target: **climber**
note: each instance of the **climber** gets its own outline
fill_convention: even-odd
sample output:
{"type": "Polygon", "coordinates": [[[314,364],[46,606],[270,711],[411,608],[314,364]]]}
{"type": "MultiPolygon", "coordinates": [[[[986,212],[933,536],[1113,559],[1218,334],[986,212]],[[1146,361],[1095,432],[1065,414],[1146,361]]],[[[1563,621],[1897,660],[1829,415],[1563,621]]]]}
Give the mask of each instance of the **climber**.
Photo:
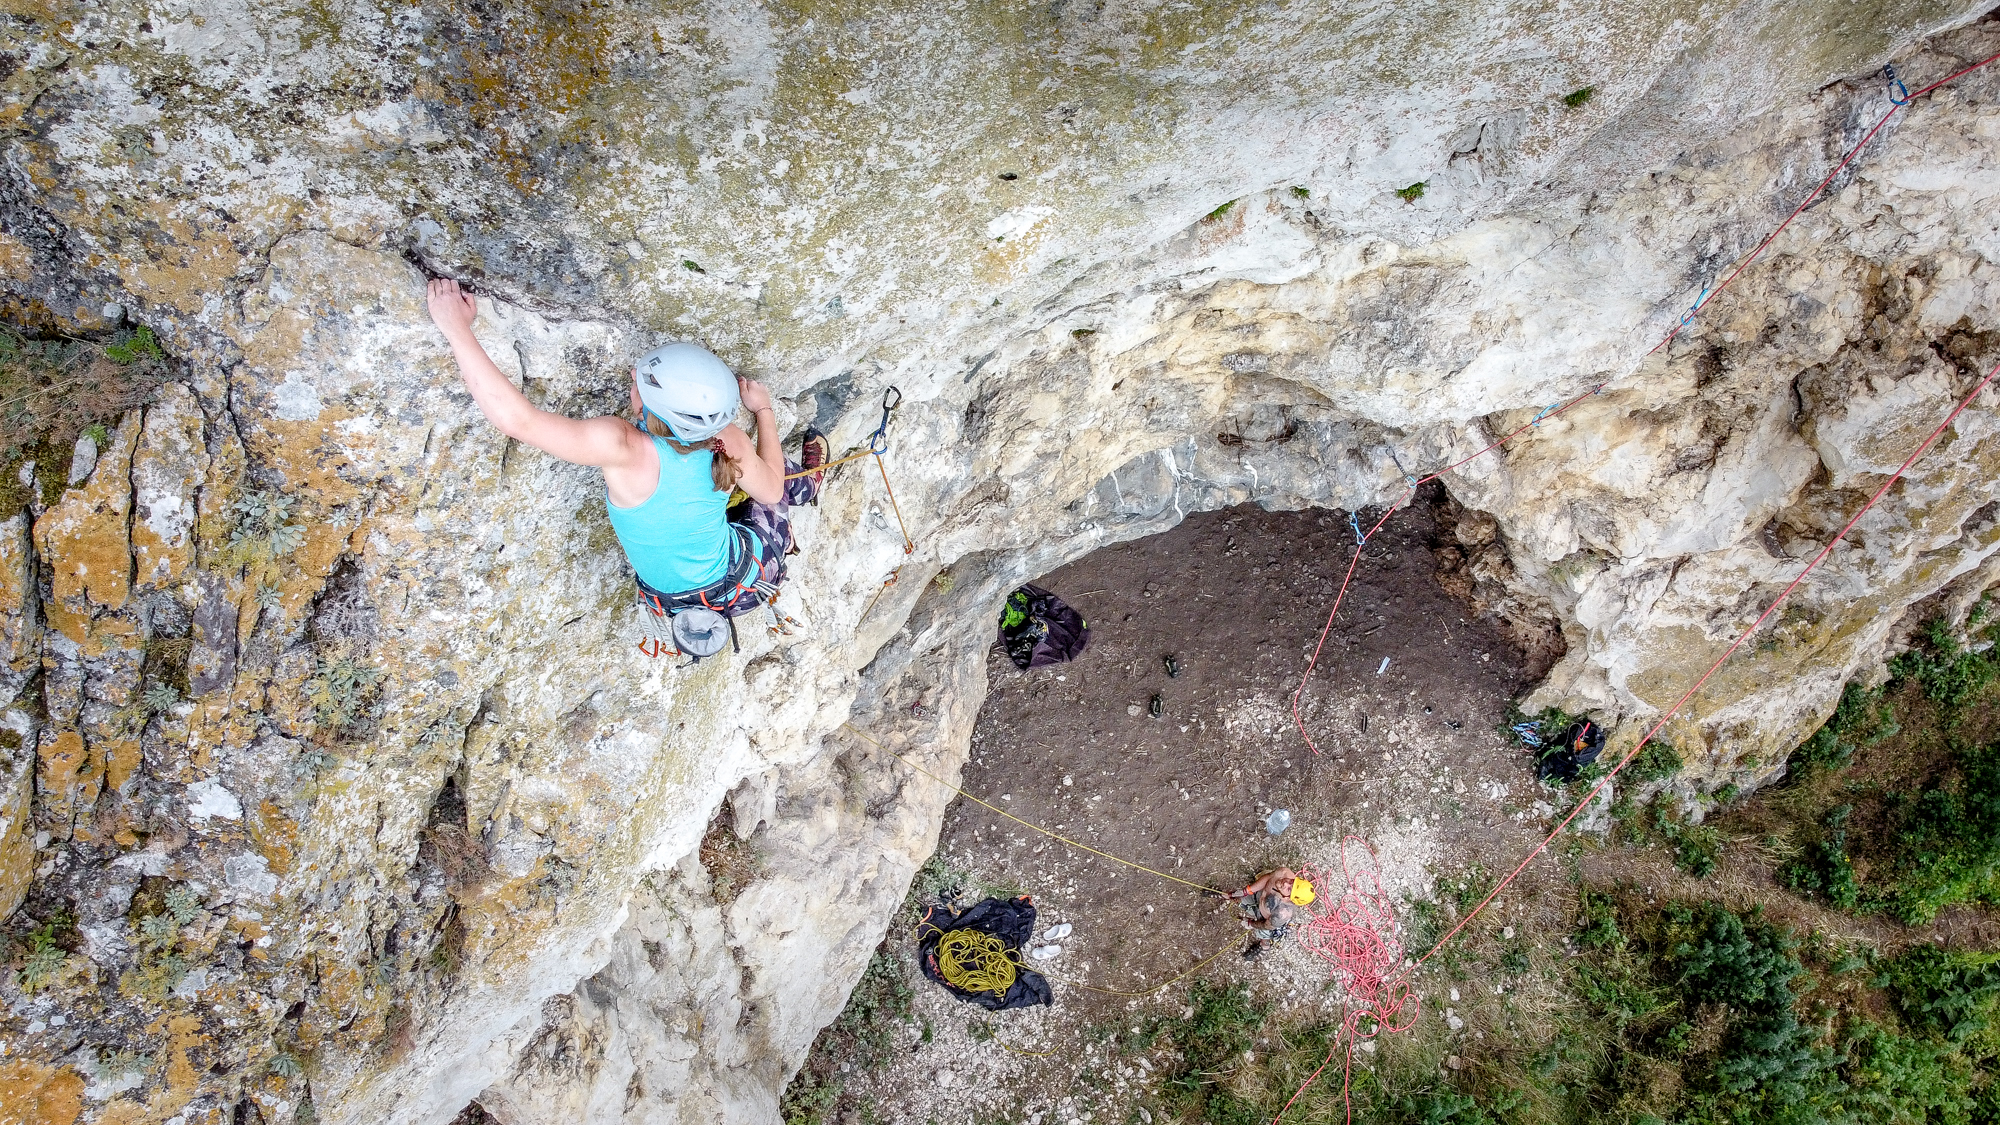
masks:
{"type": "Polygon", "coordinates": [[[814,429],[805,431],[800,467],[786,464],[769,395],[762,383],[735,377],[718,357],[693,343],[670,343],[640,357],[630,399],[638,422],[608,416],[578,420],[538,409],[499,371],[472,333],[476,301],[452,280],[432,280],[428,291],[428,311],[449,342],[466,386],[486,417],[500,432],[561,459],[603,469],[610,522],[636,574],[641,601],[662,618],[696,607],[731,617],[751,610],[774,594],[793,542],[787,508],[816,498],[828,452],[827,440],[814,429]],[[734,423],[740,405],[748,407],[758,422],[756,442],[734,423]],[[738,488],[750,501],[736,521],[729,520],[729,499],[738,488]]]}
{"type": "Polygon", "coordinates": [[[1272,945],[1286,938],[1296,915],[1296,908],[1310,905],[1316,897],[1311,882],[1290,869],[1282,867],[1262,874],[1244,889],[1227,896],[1239,904],[1240,921],[1250,935],[1250,942],[1242,954],[1244,960],[1256,960],[1272,945]]]}

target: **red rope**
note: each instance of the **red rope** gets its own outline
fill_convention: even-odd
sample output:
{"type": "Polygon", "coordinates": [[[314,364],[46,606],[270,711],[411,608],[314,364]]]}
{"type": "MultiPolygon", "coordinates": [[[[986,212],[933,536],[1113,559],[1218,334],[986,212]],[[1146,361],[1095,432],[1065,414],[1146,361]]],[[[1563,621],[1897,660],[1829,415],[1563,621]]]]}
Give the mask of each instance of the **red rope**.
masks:
{"type": "Polygon", "coordinates": [[[1384,1031],[1401,1032],[1414,1026],[1419,1011],[1405,974],[1398,974],[1405,953],[1398,937],[1393,903],[1380,882],[1378,858],[1366,840],[1352,835],[1342,838],[1340,857],[1345,890],[1336,898],[1330,896],[1332,882],[1327,871],[1306,871],[1309,880],[1326,891],[1298,929],[1299,945],[1329,963],[1344,992],[1347,1008],[1327,1057],[1285,1105],[1280,1117],[1331,1062],[1344,1043],[1348,1052],[1342,1095],[1351,1121],[1351,1100],[1348,1095],[1353,1045],[1358,1039],[1370,1039],[1384,1031]],[[1358,877],[1348,857],[1349,845],[1357,845],[1368,854],[1368,869],[1358,877]],[[1359,1022],[1372,1018],[1373,1026],[1363,1035],[1359,1022]]]}
{"type": "MultiPolygon", "coordinates": [[[[1413,973],[1446,945],[1506,889],[1664,728],[1735,652],[1832,552],[1859,521],[1939,438],[2000,373],[1999,363],[1964,397],[1777,596],[1567,815],[1482,899],[1431,947],[1393,978],[1376,984],[1368,997],[1394,996],[1390,1017],[1400,1013],[1413,973]]],[[[1319,753],[1300,715],[1300,702],[1352,580],[1365,544],[1422,486],[1512,441],[1547,417],[1556,417],[1604,388],[1603,383],[1511,431],[1472,454],[1413,482],[1407,494],[1386,510],[1357,544],[1313,654],[1292,701],[1292,715],[1305,743],[1319,753]]],[[[1689,320],[1755,261],[1901,108],[1939,87],[2000,60],[2000,52],[1921,88],[1886,114],[1846,154],[1797,209],[1654,347],[1648,356],[1665,346],[1689,320]]],[[[1378,935],[1394,933],[1394,918],[1385,895],[1357,915],[1339,914],[1336,948],[1353,950],[1353,956],[1368,965],[1369,940],[1347,927],[1374,924],[1378,935]]],[[[1275,1125],[1332,1060],[1343,1041],[1348,1045],[1342,1094],[1350,1123],[1352,1050],[1359,1019],[1377,1009],[1363,1008],[1350,1010],[1328,1056],[1272,1120],[1275,1125]]],[[[1336,957],[1336,973],[1355,979],[1346,960],[1336,957]]],[[[1377,1014],[1377,1030],[1404,1030],[1410,1025],[1394,1026],[1377,1014]]],[[[1354,894],[1350,877],[1350,891],[1341,901],[1341,912],[1354,894]]],[[[1346,866],[1346,840],[1342,843],[1342,862],[1346,866]]],[[[1374,940],[1385,943],[1393,939],[1380,935],[1374,940]]]]}
{"type": "Polygon", "coordinates": [[[1920,89],[1902,102],[1894,105],[1845,154],[1829,173],[1784,221],[1710,293],[1706,293],[1646,355],[1652,355],[1668,345],[1695,315],[1717,296],[1761,255],[1782,232],[1820,196],[1835,178],[1894,116],[1917,98],[1933,91],[1943,85],[2000,59],[2000,52],[1920,89]]]}

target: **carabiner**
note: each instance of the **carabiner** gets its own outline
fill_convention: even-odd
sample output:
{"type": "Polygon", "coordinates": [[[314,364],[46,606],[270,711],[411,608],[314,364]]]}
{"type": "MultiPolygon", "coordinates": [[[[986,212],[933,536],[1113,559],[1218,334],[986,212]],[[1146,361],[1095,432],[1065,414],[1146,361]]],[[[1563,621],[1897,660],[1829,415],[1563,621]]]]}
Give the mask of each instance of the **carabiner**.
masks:
{"type": "Polygon", "coordinates": [[[869,451],[879,456],[886,451],[886,432],[891,420],[893,411],[899,407],[903,397],[899,388],[892,385],[885,389],[882,408],[882,417],[879,425],[870,438],[869,451]]]}
{"type": "Polygon", "coordinates": [[[1909,104],[1911,97],[1908,87],[1900,80],[1892,63],[1884,65],[1883,72],[1891,88],[1889,97],[1893,104],[1900,106],[1909,104]],[[1896,96],[1896,91],[1900,91],[1902,95],[1900,99],[1896,96]]]}

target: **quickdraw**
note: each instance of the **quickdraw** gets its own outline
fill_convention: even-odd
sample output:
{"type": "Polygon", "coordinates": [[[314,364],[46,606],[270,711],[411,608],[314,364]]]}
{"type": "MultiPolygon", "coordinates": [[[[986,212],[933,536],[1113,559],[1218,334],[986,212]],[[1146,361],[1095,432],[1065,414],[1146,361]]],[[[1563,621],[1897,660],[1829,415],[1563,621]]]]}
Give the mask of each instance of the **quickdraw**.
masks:
{"type": "Polygon", "coordinates": [[[1893,63],[1888,63],[1882,69],[1890,88],[1889,98],[1895,106],[1906,106],[1912,99],[1908,88],[1898,76],[1893,63]],[[1897,91],[1902,95],[1898,99],[1897,91]]]}

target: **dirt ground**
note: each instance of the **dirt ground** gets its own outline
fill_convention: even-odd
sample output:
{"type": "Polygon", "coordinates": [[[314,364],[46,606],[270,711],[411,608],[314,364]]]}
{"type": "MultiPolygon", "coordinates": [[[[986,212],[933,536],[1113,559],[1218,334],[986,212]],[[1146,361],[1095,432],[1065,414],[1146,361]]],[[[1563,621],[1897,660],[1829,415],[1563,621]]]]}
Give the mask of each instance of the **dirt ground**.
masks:
{"type": "MultiPolygon", "coordinates": [[[[1429,506],[1401,512],[1370,544],[1302,703],[1302,716],[1324,754],[1314,755],[1293,725],[1290,706],[1354,543],[1344,512],[1270,513],[1247,507],[1192,516],[1171,532],[1101,550],[1038,580],[1088,617],[1092,641],[1075,663],[1022,673],[996,650],[962,786],[1020,817],[1101,850],[1206,886],[1233,888],[1279,863],[1338,869],[1342,836],[1359,835],[1378,853],[1382,882],[1401,907],[1439,894],[1434,882],[1511,866],[1544,832],[1554,793],[1534,781],[1527,755],[1500,732],[1509,702],[1543,672],[1439,586],[1436,550],[1450,539],[1429,506]],[[1290,810],[1292,827],[1277,838],[1262,823],[1274,807],[1290,810]]],[[[1244,935],[1219,897],[1086,854],[961,799],[948,812],[936,865],[970,902],[982,893],[1032,893],[1044,928],[1070,922],[1059,955],[1044,961],[1057,993],[1055,1006],[990,1015],[917,978],[906,950],[894,958],[916,991],[909,1044],[837,1118],[900,1123],[1147,1121],[1152,1064],[1112,1049],[1146,1014],[1183,1015],[1189,980],[1244,981],[1288,1016],[1340,1012],[1324,964],[1292,943],[1255,964],[1239,959],[1244,935]]],[[[1493,930],[1550,910],[1560,872],[1540,863],[1487,916],[1493,930]]],[[[1430,998],[1423,1019],[1456,1019],[1444,997],[1430,998]]]]}

